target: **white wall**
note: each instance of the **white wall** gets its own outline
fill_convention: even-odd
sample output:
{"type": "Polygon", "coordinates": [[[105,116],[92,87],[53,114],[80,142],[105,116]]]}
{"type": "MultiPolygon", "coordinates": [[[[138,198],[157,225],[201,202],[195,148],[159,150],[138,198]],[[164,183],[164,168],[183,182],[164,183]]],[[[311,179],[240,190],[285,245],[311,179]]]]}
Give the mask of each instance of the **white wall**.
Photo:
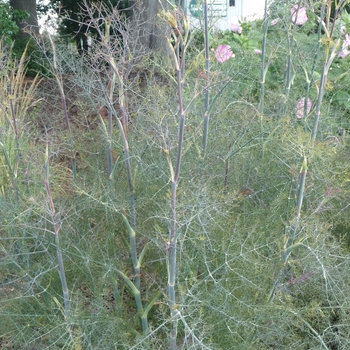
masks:
{"type": "Polygon", "coordinates": [[[263,17],[264,14],[265,0],[236,0],[242,2],[242,6],[243,10],[242,13],[242,17],[248,17],[246,18],[252,17],[259,18],[263,17]]]}
{"type": "MultiPolygon", "coordinates": [[[[212,17],[209,19],[210,25],[222,30],[229,29],[232,21],[235,17],[239,19],[252,20],[258,18],[263,18],[264,12],[265,0],[235,0],[235,6],[229,6],[231,0],[226,0],[226,3],[227,11],[225,11],[226,17],[212,17]]],[[[190,18],[191,23],[193,26],[203,28],[202,20],[192,17],[188,7],[187,10],[187,14],[190,18]]],[[[208,0],[208,5],[212,2],[222,4],[225,0],[208,0]]],[[[189,5],[191,0],[186,0],[187,8],[189,5]]]]}

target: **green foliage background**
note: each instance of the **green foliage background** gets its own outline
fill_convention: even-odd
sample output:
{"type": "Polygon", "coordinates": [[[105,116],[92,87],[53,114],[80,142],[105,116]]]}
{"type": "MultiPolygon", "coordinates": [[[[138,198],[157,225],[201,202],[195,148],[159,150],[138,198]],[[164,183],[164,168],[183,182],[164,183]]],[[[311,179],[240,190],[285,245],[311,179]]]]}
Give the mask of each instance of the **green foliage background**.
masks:
{"type": "MultiPolygon", "coordinates": [[[[242,24],[243,34],[210,32],[212,49],[223,43],[232,47],[236,57],[219,64],[212,53],[210,57],[210,131],[206,158],[201,157],[204,79],[200,75],[204,64],[202,34],[192,33],[183,83],[183,92],[187,111],[182,165],[178,192],[177,225],[179,237],[177,279],[178,349],[349,349],[349,343],[349,195],[348,184],[349,124],[347,98],[349,58],[334,60],[328,77],[316,143],[310,141],[324,48],[317,45],[317,28],[312,16],[305,27],[296,27],[292,55],[293,84],[287,96],[285,88],[285,70],[288,51],[287,38],[291,29],[288,8],[282,6],[276,9],[281,22],[267,30],[267,65],[264,111],[259,110],[261,57],[252,51],[261,47],[263,22],[242,24]],[[297,234],[288,260],[282,260],[291,227],[296,224],[296,211],[301,167],[305,156],[308,162],[304,197],[297,234]],[[309,94],[314,105],[306,118],[297,119],[295,105],[305,94],[305,72],[309,73],[316,61],[309,94]]],[[[131,67],[123,77],[123,88],[127,95],[129,116],[128,139],[136,199],[136,232],[138,254],[147,246],[141,268],[141,294],[144,307],[152,305],[148,314],[149,334],[143,334],[133,292],[118,271],[134,281],[128,232],[121,215],[131,216],[128,180],[123,159],[122,137],[114,121],[112,137],[114,175],[108,180],[106,153],[106,122],[100,112],[106,104],[110,78],[101,62],[101,43],[97,43],[95,55],[86,61],[57,40],[57,70],[53,69],[52,56],[43,49],[50,72],[40,84],[24,76],[24,59],[14,62],[8,46],[1,46],[0,84],[7,87],[0,94],[0,223],[0,339],[4,348],[21,349],[167,349],[170,323],[167,295],[167,256],[170,203],[170,180],[169,159],[175,164],[178,136],[178,104],[172,67],[160,67],[154,55],[130,62],[119,52],[112,52],[120,68],[131,67]],[[70,322],[65,319],[60,277],[57,271],[57,252],[48,197],[43,184],[46,144],[49,150],[50,184],[60,229],[60,238],[71,302],[70,322]],[[65,129],[60,93],[54,79],[56,73],[66,94],[71,130],[65,129]],[[76,163],[76,178],[71,168],[72,158],[76,163]],[[159,290],[162,296],[152,303],[159,290]]],[[[115,110],[120,113],[118,95],[121,84],[114,92],[115,110]]],[[[48,41],[44,36],[37,46],[47,49],[48,41]]],[[[347,13],[340,19],[347,23],[347,13]]]]}

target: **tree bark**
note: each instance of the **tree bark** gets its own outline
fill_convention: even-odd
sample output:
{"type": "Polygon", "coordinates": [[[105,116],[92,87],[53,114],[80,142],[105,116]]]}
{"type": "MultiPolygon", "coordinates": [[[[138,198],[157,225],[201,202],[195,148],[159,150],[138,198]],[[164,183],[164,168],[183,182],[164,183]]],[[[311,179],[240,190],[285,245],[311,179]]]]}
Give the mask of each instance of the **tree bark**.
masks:
{"type": "Polygon", "coordinates": [[[168,26],[159,19],[157,17],[158,12],[163,9],[166,10],[167,6],[165,0],[158,1],[156,0],[134,0],[130,1],[131,11],[131,20],[135,22],[135,25],[140,28],[138,32],[139,39],[146,51],[161,51],[161,53],[168,55],[168,47],[166,42],[169,31],[168,26]]]}
{"type": "Polygon", "coordinates": [[[38,25],[36,7],[36,0],[10,0],[10,5],[16,10],[20,10],[28,12],[30,14],[29,17],[22,21],[16,21],[20,29],[20,34],[18,35],[19,39],[27,38],[31,35],[23,30],[25,29],[29,29],[28,27],[36,33],[39,33],[39,29],[38,25]]]}

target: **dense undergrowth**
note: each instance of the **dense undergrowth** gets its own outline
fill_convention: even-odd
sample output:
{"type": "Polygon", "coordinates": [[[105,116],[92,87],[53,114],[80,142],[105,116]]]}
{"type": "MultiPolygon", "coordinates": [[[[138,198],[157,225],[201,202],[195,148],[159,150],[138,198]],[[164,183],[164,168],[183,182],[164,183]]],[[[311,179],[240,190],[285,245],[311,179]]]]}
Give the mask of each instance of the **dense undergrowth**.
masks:
{"type": "MultiPolygon", "coordinates": [[[[314,140],[312,135],[316,102],[321,90],[322,63],[326,51],[333,47],[318,43],[318,24],[308,22],[305,28],[290,22],[289,8],[282,7],[274,12],[280,16],[279,25],[266,27],[260,22],[244,25],[242,34],[212,32],[212,47],[222,44],[231,46],[236,56],[222,63],[216,61],[213,52],[210,57],[210,82],[204,75],[203,42],[200,35],[190,37],[182,90],[186,116],[181,168],[176,197],[176,233],[177,237],[176,304],[169,307],[169,232],[172,222],[172,167],[176,165],[179,127],[178,88],[168,61],[160,68],[158,58],[136,55],[137,41],[127,47],[113,46],[107,37],[96,44],[89,58],[79,57],[51,38],[35,38],[52,70],[42,80],[25,78],[25,61],[12,62],[7,46],[1,46],[0,145],[1,194],[0,198],[1,246],[0,261],[0,349],[168,349],[169,334],[176,316],[178,349],[349,349],[349,338],[349,201],[348,178],[349,174],[348,103],[345,95],[349,90],[346,64],[348,58],[335,57],[326,82],[318,128],[314,140]],[[203,94],[209,85],[210,95],[210,118],[207,150],[202,157],[203,94]],[[261,81],[261,56],[252,50],[262,46],[263,28],[267,28],[264,96],[261,81]],[[307,93],[313,105],[302,118],[297,118],[296,104],[307,93]]],[[[309,16],[319,17],[319,9],[307,8],[309,16]]]]}

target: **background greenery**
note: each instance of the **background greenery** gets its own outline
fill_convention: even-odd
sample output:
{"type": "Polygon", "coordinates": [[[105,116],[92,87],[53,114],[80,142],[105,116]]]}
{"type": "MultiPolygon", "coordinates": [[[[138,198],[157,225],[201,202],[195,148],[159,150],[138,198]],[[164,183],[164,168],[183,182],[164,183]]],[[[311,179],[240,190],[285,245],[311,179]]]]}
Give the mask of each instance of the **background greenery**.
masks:
{"type": "MultiPolygon", "coordinates": [[[[281,22],[267,28],[265,97],[263,111],[261,105],[261,56],[253,51],[262,47],[264,21],[242,23],[243,33],[210,31],[210,46],[215,50],[220,43],[230,45],[236,56],[221,64],[210,53],[210,129],[206,157],[201,156],[204,90],[208,83],[204,78],[203,33],[191,33],[182,88],[186,113],[185,134],[180,178],[178,186],[176,224],[178,235],[176,283],[179,349],[349,349],[349,177],[349,58],[335,58],[329,70],[316,140],[312,143],[311,136],[326,44],[319,45],[317,19],[320,9],[307,7],[308,21],[304,26],[292,26],[288,2],[276,2],[271,11],[281,22]],[[296,118],[296,104],[307,92],[313,104],[310,113],[302,119],[296,118]],[[300,192],[301,167],[305,158],[308,164],[301,211],[297,216],[297,202],[300,192]],[[292,41],[291,68],[292,84],[287,94],[286,68],[292,41]],[[294,226],[297,230],[290,246],[290,233],[294,226]],[[306,91],[306,77],[312,77],[306,91]]],[[[154,54],[138,56],[132,43],[128,46],[114,46],[101,40],[95,43],[90,56],[81,56],[59,39],[43,35],[35,38],[41,64],[48,68],[40,79],[25,76],[25,57],[15,60],[5,39],[2,44],[0,56],[0,137],[0,231],[0,348],[9,349],[157,349],[168,347],[170,320],[167,289],[168,233],[170,225],[170,159],[175,165],[178,142],[178,100],[173,65],[154,54]],[[127,138],[136,206],[130,206],[129,178],[124,162],[123,134],[115,118],[110,132],[105,109],[111,109],[121,121],[122,107],[128,110],[127,138]],[[135,231],[138,257],[143,256],[140,276],[134,275],[129,225],[134,208],[136,213],[135,231]],[[58,251],[62,252],[71,305],[68,317],[62,294],[62,271],[58,268],[58,251]],[[133,283],[140,277],[140,293],[149,324],[148,333],[143,331],[133,283]],[[111,91],[111,57],[116,61],[120,74],[115,89],[111,91]],[[110,160],[113,172],[107,173],[110,160]],[[121,89],[126,102],[120,98],[121,89]]],[[[332,19],[339,30],[334,35],[334,42],[341,37],[339,25],[348,26],[348,15],[344,10],[340,18],[332,19]]]]}

